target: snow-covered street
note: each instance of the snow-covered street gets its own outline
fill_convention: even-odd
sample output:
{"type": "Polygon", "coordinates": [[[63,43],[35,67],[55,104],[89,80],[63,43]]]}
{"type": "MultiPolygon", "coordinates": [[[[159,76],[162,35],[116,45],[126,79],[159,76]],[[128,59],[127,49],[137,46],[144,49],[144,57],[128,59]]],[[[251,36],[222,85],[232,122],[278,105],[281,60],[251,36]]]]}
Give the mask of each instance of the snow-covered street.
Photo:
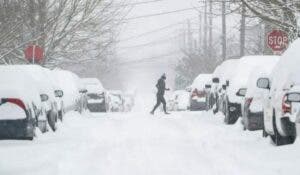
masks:
{"type": "Polygon", "coordinates": [[[191,112],[173,113],[167,116],[158,113],[154,116],[144,113],[138,112],[119,114],[86,114],[82,116],[75,112],[69,112],[66,117],[64,124],[56,133],[50,133],[40,136],[32,142],[28,141],[0,141],[0,175],[13,175],[17,174],[28,175],[54,175],[95,175],[142,175],[196,175],[200,174],[211,175],[220,174],[224,175],[253,174],[271,175],[278,174],[299,174],[300,170],[298,164],[300,160],[299,143],[282,147],[274,147],[268,139],[263,139],[260,132],[243,132],[239,123],[233,127],[224,125],[222,115],[215,116],[211,113],[205,112],[191,112]]]}

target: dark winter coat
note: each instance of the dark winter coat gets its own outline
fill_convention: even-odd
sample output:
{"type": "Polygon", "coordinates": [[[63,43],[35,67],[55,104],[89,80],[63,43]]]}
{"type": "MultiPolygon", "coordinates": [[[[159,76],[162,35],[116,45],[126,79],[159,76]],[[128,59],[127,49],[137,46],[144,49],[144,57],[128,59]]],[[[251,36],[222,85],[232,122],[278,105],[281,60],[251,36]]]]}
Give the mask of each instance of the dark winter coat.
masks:
{"type": "Polygon", "coordinates": [[[165,81],[165,80],[162,76],[158,81],[156,85],[156,86],[158,90],[157,95],[159,95],[163,96],[165,93],[166,88],[165,81]]]}

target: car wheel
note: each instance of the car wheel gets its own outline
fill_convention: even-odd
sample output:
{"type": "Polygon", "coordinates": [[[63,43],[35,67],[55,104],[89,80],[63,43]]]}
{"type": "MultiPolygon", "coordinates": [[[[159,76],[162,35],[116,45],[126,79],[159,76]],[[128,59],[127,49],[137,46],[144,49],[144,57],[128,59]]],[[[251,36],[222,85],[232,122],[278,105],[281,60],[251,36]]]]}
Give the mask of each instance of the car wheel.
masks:
{"type": "Polygon", "coordinates": [[[270,136],[273,143],[277,146],[285,145],[294,143],[295,139],[295,136],[281,136],[277,129],[275,119],[275,112],[273,112],[273,121],[274,135],[272,135],[270,136]]]}

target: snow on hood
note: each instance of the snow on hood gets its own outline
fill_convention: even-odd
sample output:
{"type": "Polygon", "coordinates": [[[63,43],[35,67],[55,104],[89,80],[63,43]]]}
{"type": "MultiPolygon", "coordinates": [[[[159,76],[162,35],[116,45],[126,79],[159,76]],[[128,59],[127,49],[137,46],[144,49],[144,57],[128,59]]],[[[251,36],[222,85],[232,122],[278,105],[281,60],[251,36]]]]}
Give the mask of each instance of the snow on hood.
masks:
{"type": "Polygon", "coordinates": [[[279,56],[272,56],[274,57],[272,61],[269,62],[269,64],[264,64],[256,67],[251,71],[248,83],[247,84],[247,90],[246,97],[254,97],[262,95],[260,94],[266,91],[257,87],[257,80],[262,77],[269,77],[280,58],[279,56]]]}
{"type": "Polygon", "coordinates": [[[274,59],[276,59],[276,57],[272,56],[245,56],[240,59],[234,75],[230,80],[230,84],[227,90],[228,97],[231,102],[241,103],[242,98],[237,96],[236,95],[239,89],[243,88],[247,88],[247,84],[251,74],[253,70],[257,69],[255,68],[260,68],[264,69],[265,66],[270,64],[274,64],[274,59]]]}
{"type": "Polygon", "coordinates": [[[205,84],[210,83],[211,83],[212,75],[213,74],[199,74],[195,79],[192,84],[192,86],[191,84],[192,89],[198,88],[196,89],[201,90],[205,88],[205,84]]]}

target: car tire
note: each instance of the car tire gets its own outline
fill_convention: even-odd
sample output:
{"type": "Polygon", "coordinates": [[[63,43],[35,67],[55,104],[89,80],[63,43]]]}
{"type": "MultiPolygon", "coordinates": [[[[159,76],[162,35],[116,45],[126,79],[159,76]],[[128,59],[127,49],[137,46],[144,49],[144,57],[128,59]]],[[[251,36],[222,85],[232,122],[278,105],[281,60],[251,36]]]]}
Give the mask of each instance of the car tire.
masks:
{"type": "Polygon", "coordinates": [[[277,129],[276,123],[275,120],[275,112],[273,112],[273,121],[272,121],[273,123],[274,135],[270,135],[272,141],[276,146],[280,146],[289,144],[293,144],[295,140],[295,136],[281,136],[277,129]]]}

